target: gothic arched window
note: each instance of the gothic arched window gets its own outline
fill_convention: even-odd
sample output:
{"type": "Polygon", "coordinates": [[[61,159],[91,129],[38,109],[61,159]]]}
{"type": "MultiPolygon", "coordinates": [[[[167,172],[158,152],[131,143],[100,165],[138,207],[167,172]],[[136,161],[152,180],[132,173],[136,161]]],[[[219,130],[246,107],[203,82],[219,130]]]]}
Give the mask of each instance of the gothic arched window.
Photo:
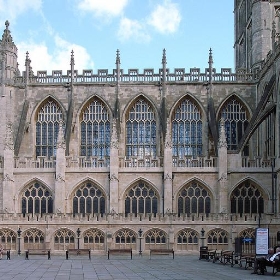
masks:
{"type": "MultiPolygon", "coordinates": [[[[240,103],[236,98],[233,97],[222,107],[220,115],[220,119],[223,118],[225,122],[225,130],[227,142],[228,150],[237,150],[239,142],[241,139],[243,135],[248,124],[248,113],[245,108],[245,106],[240,103]]],[[[244,152],[247,153],[248,147],[246,147],[244,152]]]]}
{"type": "Polygon", "coordinates": [[[36,156],[43,156],[50,157],[56,155],[56,146],[60,120],[62,120],[62,113],[61,109],[56,102],[51,99],[48,99],[39,110],[37,115],[36,126],[36,156]]]}
{"type": "Polygon", "coordinates": [[[43,185],[38,182],[36,182],[31,185],[24,190],[22,197],[22,213],[24,214],[28,213],[32,214],[53,213],[53,200],[52,193],[43,185]]]}
{"type": "Polygon", "coordinates": [[[92,157],[98,157],[99,159],[103,159],[110,156],[110,119],[108,111],[103,103],[99,99],[95,98],[86,106],[81,115],[81,145],[80,149],[81,156],[92,157]]]}
{"type": "Polygon", "coordinates": [[[202,213],[206,213],[206,214],[210,213],[211,209],[211,199],[209,191],[204,188],[204,187],[200,185],[195,181],[182,188],[178,195],[178,214],[188,214],[195,213],[193,214],[202,213]]]}
{"type": "Polygon", "coordinates": [[[150,248],[148,249],[157,248],[165,248],[167,240],[167,234],[163,230],[157,229],[150,229],[145,235],[145,241],[146,247],[150,248]]]}
{"type": "Polygon", "coordinates": [[[3,248],[10,248],[12,250],[16,250],[16,243],[17,237],[16,232],[13,231],[7,228],[2,228],[0,231],[0,241],[3,248]]]}
{"type": "Polygon", "coordinates": [[[85,249],[98,250],[104,250],[105,235],[104,232],[100,230],[95,228],[91,228],[91,229],[86,230],[83,235],[84,243],[84,247],[85,249]]]}
{"type": "Polygon", "coordinates": [[[194,102],[187,98],[183,99],[174,111],[172,117],[172,136],[173,152],[173,156],[181,158],[185,156],[194,156],[194,157],[202,155],[202,120],[201,113],[197,106],[194,102]]]}
{"type": "Polygon", "coordinates": [[[264,211],[264,201],[262,193],[260,192],[258,188],[251,183],[250,180],[246,180],[246,181],[236,188],[233,191],[230,198],[231,202],[231,213],[248,214],[252,214],[263,213],[264,211]]]}
{"type": "Polygon", "coordinates": [[[116,248],[129,248],[136,249],[136,244],[137,234],[133,231],[129,229],[122,229],[118,231],[117,231],[115,235],[115,238],[116,248]]]}
{"type": "Polygon", "coordinates": [[[198,232],[194,230],[187,228],[180,230],[177,235],[177,249],[184,250],[197,250],[198,241],[199,239],[198,232]]]}
{"type": "Polygon", "coordinates": [[[157,128],[155,114],[153,109],[151,105],[147,101],[142,98],[138,98],[128,111],[126,118],[126,155],[129,159],[134,156],[141,158],[144,158],[145,156],[156,157],[156,146],[157,142],[156,135],[156,130],[157,128]]]}
{"type": "Polygon", "coordinates": [[[229,239],[228,234],[229,233],[222,229],[214,229],[210,231],[209,232],[207,235],[207,243],[208,247],[218,249],[222,249],[227,248],[229,239]]]}
{"type": "Polygon", "coordinates": [[[75,247],[75,236],[74,232],[68,229],[64,228],[65,229],[60,229],[55,232],[54,237],[54,248],[55,250],[59,250],[74,249],[75,247]]]}
{"type": "Polygon", "coordinates": [[[30,229],[29,229],[23,233],[24,247],[24,249],[44,249],[44,243],[45,241],[44,234],[41,230],[34,228],[30,229]]]}
{"type": "Polygon", "coordinates": [[[158,195],[155,190],[142,181],[141,181],[133,187],[126,193],[125,200],[125,212],[126,214],[130,213],[134,213],[135,215],[139,213],[146,213],[144,214],[152,213],[156,214],[158,211],[158,203],[159,199],[158,195]]]}
{"type": "Polygon", "coordinates": [[[90,182],[86,182],[77,189],[74,194],[73,201],[73,212],[74,214],[78,213],[97,214],[101,214],[105,213],[106,208],[105,205],[106,200],[105,199],[105,194],[101,191],[99,187],[90,182]]]}

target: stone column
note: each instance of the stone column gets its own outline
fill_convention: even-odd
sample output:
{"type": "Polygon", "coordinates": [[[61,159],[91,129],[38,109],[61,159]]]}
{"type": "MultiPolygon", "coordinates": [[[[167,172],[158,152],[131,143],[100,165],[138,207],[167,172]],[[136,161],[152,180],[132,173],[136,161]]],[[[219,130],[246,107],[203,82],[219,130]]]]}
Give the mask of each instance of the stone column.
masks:
{"type": "Polygon", "coordinates": [[[174,212],[173,205],[173,185],[172,164],[172,146],[170,130],[170,126],[169,119],[167,119],[167,126],[165,142],[164,157],[164,169],[163,186],[164,202],[163,200],[164,205],[163,209],[164,213],[172,213],[174,212]]]}
{"type": "Polygon", "coordinates": [[[109,212],[114,213],[119,213],[119,203],[118,205],[119,194],[118,190],[119,186],[118,173],[119,160],[118,151],[119,151],[117,133],[116,121],[114,118],[112,128],[111,142],[110,157],[110,173],[109,178],[110,198],[109,212]]]}
{"type": "Polygon", "coordinates": [[[227,181],[228,183],[227,176],[227,144],[225,132],[224,121],[222,118],[220,126],[220,133],[218,145],[218,166],[219,170],[218,189],[217,196],[219,199],[219,207],[218,212],[221,213],[228,213],[228,198],[227,181]]]}
{"type": "Polygon", "coordinates": [[[66,199],[65,180],[66,159],[65,154],[66,148],[64,136],[63,121],[60,121],[59,125],[59,129],[57,141],[56,163],[56,170],[55,191],[55,201],[54,205],[55,207],[54,212],[57,213],[66,213],[67,211],[66,199]]]}

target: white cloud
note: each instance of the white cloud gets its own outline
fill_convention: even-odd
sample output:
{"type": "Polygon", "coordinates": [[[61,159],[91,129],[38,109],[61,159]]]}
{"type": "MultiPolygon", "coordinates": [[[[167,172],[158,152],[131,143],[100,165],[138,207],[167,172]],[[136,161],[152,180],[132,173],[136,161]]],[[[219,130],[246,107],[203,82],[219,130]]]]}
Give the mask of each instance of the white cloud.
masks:
{"type": "Polygon", "coordinates": [[[150,41],[150,37],[148,33],[146,32],[145,28],[146,27],[139,22],[139,21],[126,18],[122,18],[120,22],[120,24],[119,29],[117,34],[120,41],[125,41],[131,39],[138,42],[148,42],[150,41]]]}
{"type": "Polygon", "coordinates": [[[84,47],[74,44],[68,42],[56,35],[54,39],[55,50],[51,54],[48,49],[48,48],[44,42],[37,44],[30,42],[22,42],[17,44],[18,50],[18,59],[20,71],[24,71],[25,67],[24,67],[26,55],[27,50],[29,53],[29,57],[31,60],[31,67],[36,75],[38,70],[47,70],[50,75],[52,70],[62,70],[65,75],[67,70],[70,70],[70,66],[71,52],[73,49],[74,53],[75,65],[74,69],[79,71],[81,74],[83,69],[93,69],[94,64],[89,55],[84,47]]]}
{"type": "Polygon", "coordinates": [[[113,17],[121,15],[124,9],[128,2],[128,0],[79,0],[78,7],[81,10],[87,12],[92,12],[95,16],[100,17],[113,17]]]}
{"type": "Polygon", "coordinates": [[[179,26],[181,19],[180,11],[179,10],[176,4],[171,2],[170,0],[165,0],[163,4],[164,5],[157,5],[155,9],[150,16],[148,20],[148,23],[155,28],[158,32],[163,33],[172,33],[176,32],[179,26]]]}
{"type": "Polygon", "coordinates": [[[30,10],[32,10],[40,12],[41,10],[42,4],[42,0],[0,0],[0,21],[3,21],[7,20],[11,21],[15,21],[17,17],[21,14],[26,12],[30,10]]]}

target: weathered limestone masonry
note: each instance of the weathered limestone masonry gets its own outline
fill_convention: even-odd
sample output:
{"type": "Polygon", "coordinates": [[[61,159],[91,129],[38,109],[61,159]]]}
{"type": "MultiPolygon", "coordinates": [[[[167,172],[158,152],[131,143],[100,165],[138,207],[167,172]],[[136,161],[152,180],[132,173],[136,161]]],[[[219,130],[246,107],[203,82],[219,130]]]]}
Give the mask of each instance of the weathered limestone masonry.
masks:
{"type": "Polygon", "coordinates": [[[185,253],[189,250],[198,250],[202,242],[211,248],[233,248],[236,237],[253,237],[256,226],[269,227],[271,237],[276,237],[280,224],[279,209],[279,88],[280,52],[278,15],[279,1],[250,1],[240,0],[235,2],[235,38],[236,70],[224,68],[219,71],[214,68],[212,49],[209,53],[208,67],[203,70],[192,68],[188,71],[180,68],[171,70],[167,67],[167,51],[163,50],[161,67],[157,73],[154,69],[144,69],[142,74],[136,69],[129,69],[126,73],[121,67],[121,57],[118,49],[116,56],[116,70],[98,70],[96,75],[90,70],[76,71],[74,51],[70,54],[69,72],[54,71],[50,74],[45,71],[32,72],[32,60],[27,51],[24,72],[20,74],[18,67],[17,48],[10,33],[8,20],[0,42],[0,210],[0,234],[3,245],[15,252],[30,248],[51,248],[54,253],[61,253],[67,248],[91,248],[95,254],[103,254],[110,248],[132,248],[136,254],[141,248],[145,254],[151,248],[173,248],[179,253],[185,253]]]}

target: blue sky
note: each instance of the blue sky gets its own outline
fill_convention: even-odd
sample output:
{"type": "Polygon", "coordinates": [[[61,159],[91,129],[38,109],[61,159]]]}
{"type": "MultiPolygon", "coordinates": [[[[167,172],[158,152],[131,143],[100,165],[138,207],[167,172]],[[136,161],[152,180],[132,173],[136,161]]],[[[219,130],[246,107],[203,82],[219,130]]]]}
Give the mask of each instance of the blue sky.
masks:
{"type": "Polygon", "coordinates": [[[197,67],[204,71],[208,66],[208,60],[209,48],[213,49],[214,66],[219,73],[221,68],[234,68],[234,29],[233,0],[76,0],[0,0],[0,22],[4,31],[6,19],[10,22],[10,28],[13,39],[18,48],[18,60],[20,71],[24,70],[25,53],[28,51],[33,70],[47,70],[49,74],[53,70],[61,70],[65,73],[70,67],[70,55],[73,48],[75,59],[75,68],[81,73],[83,69],[93,69],[94,73],[99,69],[109,69],[110,74],[115,67],[116,50],[120,49],[121,66],[124,70],[138,68],[141,72],[145,68],[153,68],[157,71],[161,68],[162,50],[166,48],[167,60],[167,66],[172,73],[175,68],[185,68],[187,73],[191,67],[197,67]]]}

